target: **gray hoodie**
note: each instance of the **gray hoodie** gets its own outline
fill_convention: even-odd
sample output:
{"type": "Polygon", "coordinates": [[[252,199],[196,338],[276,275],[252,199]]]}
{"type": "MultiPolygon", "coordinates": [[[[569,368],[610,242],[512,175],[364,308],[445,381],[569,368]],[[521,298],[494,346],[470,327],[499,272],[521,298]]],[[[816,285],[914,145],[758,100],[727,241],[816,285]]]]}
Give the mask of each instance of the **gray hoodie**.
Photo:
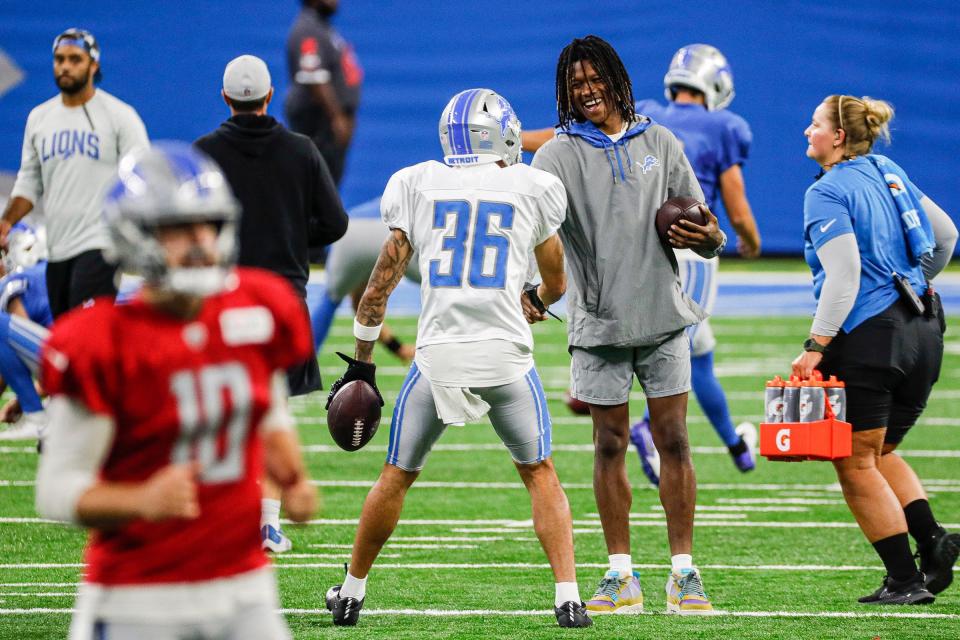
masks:
{"type": "Polygon", "coordinates": [[[567,217],[559,231],[565,249],[566,267],[571,285],[567,297],[569,345],[576,347],[656,345],[671,335],[706,318],[707,314],[682,291],[673,249],[660,243],[655,226],[655,212],[670,197],[688,196],[703,200],[703,193],[677,139],[670,131],[645,117],[638,117],[619,140],[614,142],[590,122],[575,123],[541,148],[534,158],[531,165],[560,177],[568,194],[567,217]]]}

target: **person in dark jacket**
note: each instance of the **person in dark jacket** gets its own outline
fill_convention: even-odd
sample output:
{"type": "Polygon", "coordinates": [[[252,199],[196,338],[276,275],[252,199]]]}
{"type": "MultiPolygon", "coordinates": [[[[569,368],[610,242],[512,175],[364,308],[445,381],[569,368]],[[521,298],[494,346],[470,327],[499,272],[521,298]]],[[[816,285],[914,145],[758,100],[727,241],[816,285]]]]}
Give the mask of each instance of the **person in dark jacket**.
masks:
{"type": "MultiPolygon", "coordinates": [[[[307,315],[306,288],[309,276],[309,248],[328,245],[341,238],[347,230],[348,220],[332,177],[326,163],[311,140],[305,136],[289,131],[266,112],[274,92],[269,71],[264,61],[252,55],[243,55],[231,61],[226,67],[223,78],[222,96],[232,116],[216,130],[198,139],[194,144],[218,163],[242,206],[238,237],[238,265],[264,268],[285,277],[304,300],[303,313],[307,315]]],[[[261,532],[264,548],[277,552],[289,550],[292,545],[279,528],[279,489],[264,482],[264,500],[261,532]]],[[[303,395],[322,388],[317,358],[312,357],[287,371],[290,395],[303,395]]]]}

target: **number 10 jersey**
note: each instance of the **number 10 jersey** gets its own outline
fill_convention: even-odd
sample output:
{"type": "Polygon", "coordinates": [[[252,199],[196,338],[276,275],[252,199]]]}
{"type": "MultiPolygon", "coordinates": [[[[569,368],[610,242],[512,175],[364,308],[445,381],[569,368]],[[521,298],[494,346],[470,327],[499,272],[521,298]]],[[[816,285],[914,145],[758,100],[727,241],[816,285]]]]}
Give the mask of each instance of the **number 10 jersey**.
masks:
{"type": "Polygon", "coordinates": [[[390,228],[402,230],[419,254],[422,308],[418,324],[417,346],[502,339],[533,348],[531,331],[522,314],[520,299],[521,288],[535,268],[532,250],[555,233],[565,218],[567,202],[565,189],[559,179],[549,173],[520,164],[502,168],[495,164],[453,168],[431,160],[400,170],[391,177],[381,200],[381,217],[390,228]]]}

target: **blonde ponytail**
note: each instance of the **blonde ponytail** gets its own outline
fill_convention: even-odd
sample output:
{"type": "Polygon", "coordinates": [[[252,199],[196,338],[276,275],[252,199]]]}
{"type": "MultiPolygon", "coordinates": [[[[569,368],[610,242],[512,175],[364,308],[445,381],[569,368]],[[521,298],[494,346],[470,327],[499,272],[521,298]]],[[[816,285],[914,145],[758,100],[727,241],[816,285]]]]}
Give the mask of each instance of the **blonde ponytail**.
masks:
{"type": "Polygon", "coordinates": [[[835,126],[845,131],[845,157],[864,155],[870,152],[876,140],[880,138],[889,144],[890,140],[889,124],[894,115],[894,109],[889,103],[866,96],[859,98],[847,95],[831,95],[824,100],[835,126]]]}

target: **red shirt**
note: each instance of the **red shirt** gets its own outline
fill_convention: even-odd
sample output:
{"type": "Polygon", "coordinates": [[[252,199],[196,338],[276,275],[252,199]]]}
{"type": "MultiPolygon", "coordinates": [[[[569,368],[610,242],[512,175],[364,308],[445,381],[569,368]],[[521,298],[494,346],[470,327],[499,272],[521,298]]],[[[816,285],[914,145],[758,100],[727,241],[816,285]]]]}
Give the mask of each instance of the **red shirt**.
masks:
{"type": "Polygon", "coordinates": [[[141,482],[168,464],[199,460],[203,466],[198,491],[201,515],[193,520],[175,519],[159,522],[131,521],[116,529],[93,531],[86,551],[87,581],[112,585],[199,581],[234,575],[261,567],[268,561],[260,547],[259,525],[261,492],[258,482],[263,470],[262,447],[257,433],[271,400],[271,375],[311,356],[313,346],[309,325],[301,302],[287,282],[267,272],[253,269],[236,269],[236,286],[206,299],[198,316],[186,321],[157,310],[141,300],[119,306],[105,304],[72,311],[56,322],[43,352],[41,377],[49,393],[66,395],[83,403],[90,411],[111,417],[116,425],[115,436],[99,476],[107,482],[141,482]]]}

